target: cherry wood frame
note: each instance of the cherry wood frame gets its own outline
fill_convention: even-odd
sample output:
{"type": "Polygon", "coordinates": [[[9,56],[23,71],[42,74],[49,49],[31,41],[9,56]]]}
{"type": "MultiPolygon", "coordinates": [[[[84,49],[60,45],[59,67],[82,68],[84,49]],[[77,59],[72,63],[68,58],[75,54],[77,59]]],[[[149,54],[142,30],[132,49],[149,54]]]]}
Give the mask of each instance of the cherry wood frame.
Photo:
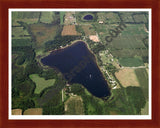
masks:
{"type": "Polygon", "coordinates": [[[159,37],[160,23],[160,15],[159,11],[160,7],[160,1],[158,0],[114,0],[110,1],[102,0],[54,0],[39,0],[41,1],[35,0],[30,1],[28,0],[0,0],[0,128],[54,128],[52,127],[59,128],[75,128],[73,127],[82,128],[101,128],[99,127],[105,128],[109,127],[116,128],[128,128],[132,127],[143,128],[160,128],[160,109],[159,111],[160,105],[160,70],[159,66],[160,62],[160,56],[159,46],[160,41],[159,37]],[[150,120],[9,120],[8,117],[8,59],[8,31],[8,8],[151,8],[152,10],[152,119],[150,120]]]}

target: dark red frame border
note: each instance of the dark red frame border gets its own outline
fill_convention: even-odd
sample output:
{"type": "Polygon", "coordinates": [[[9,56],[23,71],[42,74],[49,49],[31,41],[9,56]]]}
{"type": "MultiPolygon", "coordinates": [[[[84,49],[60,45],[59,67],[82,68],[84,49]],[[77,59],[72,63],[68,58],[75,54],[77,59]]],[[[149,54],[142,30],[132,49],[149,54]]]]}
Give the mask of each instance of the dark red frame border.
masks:
{"type": "Polygon", "coordinates": [[[160,30],[160,16],[159,10],[160,10],[160,0],[136,0],[132,1],[128,0],[114,0],[110,1],[100,0],[61,0],[51,0],[53,1],[45,0],[47,1],[41,0],[42,1],[34,0],[30,1],[26,0],[13,0],[15,1],[7,0],[0,0],[0,128],[37,128],[35,127],[42,128],[51,128],[55,127],[56,128],[60,127],[61,128],[71,128],[75,127],[84,128],[100,128],[100,127],[104,128],[108,127],[117,128],[135,127],[140,128],[159,128],[160,126],[160,82],[160,56],[159,58],[160,53],[159,48],[160,48],[159,41],[160,34],[158,30],[160,30]],[[8,8],[151,8],[152,10],[152,120],[9,120],[8,117],[8,51],[8,12],[8,8]]]}

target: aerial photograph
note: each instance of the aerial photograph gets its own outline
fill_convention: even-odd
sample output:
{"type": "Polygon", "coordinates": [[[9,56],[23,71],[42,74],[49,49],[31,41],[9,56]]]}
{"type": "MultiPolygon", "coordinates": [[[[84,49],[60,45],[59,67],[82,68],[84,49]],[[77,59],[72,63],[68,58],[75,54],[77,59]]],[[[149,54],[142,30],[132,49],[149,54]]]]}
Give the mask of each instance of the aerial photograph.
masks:
{"type": "Polygon", "coordinates": [[[76,9],[70,11],[66,10],[58,11],[11,11],[11,75],[11,115],[149,115],[149,110],[149,45],[149,11],[89,11],[76,11],[76,9]]]}

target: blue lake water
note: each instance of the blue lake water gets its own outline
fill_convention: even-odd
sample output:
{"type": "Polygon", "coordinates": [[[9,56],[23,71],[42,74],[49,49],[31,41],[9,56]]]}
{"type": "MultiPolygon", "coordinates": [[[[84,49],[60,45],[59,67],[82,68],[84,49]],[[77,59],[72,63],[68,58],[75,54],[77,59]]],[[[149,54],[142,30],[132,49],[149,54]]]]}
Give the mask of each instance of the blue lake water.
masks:
{"type": "Polygon", "coordinates": [[[93,18],[93,16],[91,15],[87,15],[83,17],[83,19],[88,20],[92,20],[93,18]]]}
{"type": "Polygon", "coordinates": [[[86,87],[88,91],[92,93],[94,96],[98,97],[102,97],[109,96],[110,94],[110,90],[107,83],[104,78],[96,63],[94,55],[89,51],[86,44],[82,41],[77,41],[77,42],[70,46],[66,48],[59,50],[54,51],[49,55],[48,56],[41,59],[41,62],[45,65],[55,68],[57,68],[64,76],[69,82],[70,83],[77,83],[81,84],[85,87],[86,87]]]}

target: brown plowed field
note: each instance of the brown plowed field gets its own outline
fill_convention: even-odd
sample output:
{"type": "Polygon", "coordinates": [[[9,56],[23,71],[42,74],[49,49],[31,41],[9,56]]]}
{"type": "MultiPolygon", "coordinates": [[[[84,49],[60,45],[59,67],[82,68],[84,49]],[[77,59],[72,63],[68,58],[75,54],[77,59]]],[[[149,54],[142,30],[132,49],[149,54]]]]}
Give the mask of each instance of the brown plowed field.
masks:
{"type": "Polygon", "coordinates": [[[71,35],[79,35],[81,34],[76,31],[75,25],[67,25],[63,27],[63,30],[61,34],[62,36],[71,35]]]}

